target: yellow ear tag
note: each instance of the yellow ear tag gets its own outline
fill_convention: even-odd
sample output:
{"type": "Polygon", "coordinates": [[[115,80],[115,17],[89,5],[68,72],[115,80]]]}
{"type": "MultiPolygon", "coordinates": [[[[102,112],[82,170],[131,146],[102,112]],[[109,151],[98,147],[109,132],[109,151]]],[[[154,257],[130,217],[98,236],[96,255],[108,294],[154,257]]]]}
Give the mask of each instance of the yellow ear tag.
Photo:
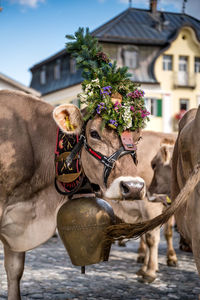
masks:
{"type": "Polygon", "coordinates": [[[66,130],[69,131],[73,131],[74,130],[74,126],[70,123],[69,118],[67,115],[65,120],[66,130]]]}
{"type": "Polygon", "coordinates": [[[171,204],[171,200],[168,196],[166,197],[167,203],[167,204],[171,204]]]}

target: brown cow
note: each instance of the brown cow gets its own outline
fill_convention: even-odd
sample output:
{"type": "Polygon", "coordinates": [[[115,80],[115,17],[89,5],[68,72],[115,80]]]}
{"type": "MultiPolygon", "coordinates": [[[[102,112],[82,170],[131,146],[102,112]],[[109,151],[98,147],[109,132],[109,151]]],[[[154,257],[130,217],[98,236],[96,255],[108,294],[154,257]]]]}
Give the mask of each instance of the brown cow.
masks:
{"type": "MultiPolygon", "coordinates": [[[[8,280],[8,300],[20,300],[20,289],[19,284],[24,268],[25,252],[48,240],[55,232],[57,211],[68,198],[57,193],[54,187],[54,179],[55,173],[54,160],[57,126],[52,117],[53,107],[37,98],[20,92],[0,91],[0,165],[0,238],[4,245],[5,264],[8,280]]],[[[115,187],[115,199],[130,197],[134,199],[145,195],[145,185],[144,180],[136,175],[137,169],[131,155],[125,155],[117,160],[108,178],[107,188],[104,183],[103,172],[104,166],[83,148],[81,154],[81,160],[83,169],[90,182],[99,185],[103,196],[110,197],[111,189],[115,187]]],[[[102,118],[96,117],[86,124],[86,141],[94,150],[102,153],[108,157],[121,147],[121,141],[115,130],[105,128],[102,132],[101,128],[102,118]]],[[[77,133],[81,131],[83,122],[80,111],[74,105],[65,105],[56,109],[54,113],[54,118],[59,125],[65,127],[64,120],[67,114],[71,123],[77,133]]],[[[140,131],[136,131],[132,133],[135,144],[140,139],[140,131]]]]}
{"type": "MultiPolygon", "coordinates": [[[[199,275],[200,275],[200,250],[199,252],[200,229],[200,165],[200,105],[197,109],[193,109],[187,112],[181,120],[179,124],[179,134],[175,146],[172,159],[172,190],[171,194],[172,198],[172,205],[164,213],[153,219],[144,223],[136,224],[131,228],[129,226],[128,231],[124,226],[120,233],[120,236],[136,237],[164,223],[174,214],[179,231],[185,239],[187,243],[191,246],[199,275]]],[[[109,231],[110,236],[118,237],[113,226],[109,231]]]]}
{"type": "MultiPolygon", "coordinates": [[[[171,144],[174,144],[177,136],[176,134],[168,134],[149,131],[143,131],[142,140],[138,145],[138,175],[146,180],[147,184],[150,184],[150,188],[152,193],[154,192],[158,194],[166,194],[170,195],[170,174],[166,174],[167,176],[163,182],[163,184],[159,186],[159,190],[153,187],[154,177],[151,185],[152,177],[154,173],[150,163],[154,163],[158,156],[160,157],[160,151],[169,150],[167,147],[169,146],[171,151],[173,147],[171,144]],[[161,143],[164,143],[161,148],[161,143]],[[149,147],[150,144],[154,146],[149,147]]],[[[134,223],[152,218],[162,213],[165,208],[162,203],[148,201],[147,196],[143,200],[125,201],[116,202],[108,200],[117,216],[126,223],[134,223]]],[[[158,246],[160,238],[160,230],[157,228],[146,235],[145,242],[143,237],[141,240],[139,251],[138,261],[144,261],[141,269],[137,273],[138,275],[142,275],[144,281],[152,282],[157,277],[156,272],[158,269],[158,246]]],[[[168,265],[173,266],[177,264],[177,258],[173,247],[172,234],[172,221],[169,221],[165,229],[165,235],[168,247],[167,252],[167,261],[168,265]]],[[[164,157],[166,165],[163,172],[168,171],[167,166],[171,157],[168,155],[164,157]]]]}
{"type": "MultiPolygon", "coordinates": [[[[170,201],[171,195],[171,162],[174,146],[175,141],[172,139],[164,139],[158,152],[153,159],[151,163],[154,173],[152,181],[149,190],[150,193],[159,199],[160,198],[164,200],[167,206],[167,196],[170,201]]],[[[165,225],[164,229],[164,233],[167,243],[168,247],[167,252],[167,261],[168,265],[173,266],[177,264],[177,259],[175,251],[173,247],[173,228],[174,219],[172,216],[165,225]]]]}

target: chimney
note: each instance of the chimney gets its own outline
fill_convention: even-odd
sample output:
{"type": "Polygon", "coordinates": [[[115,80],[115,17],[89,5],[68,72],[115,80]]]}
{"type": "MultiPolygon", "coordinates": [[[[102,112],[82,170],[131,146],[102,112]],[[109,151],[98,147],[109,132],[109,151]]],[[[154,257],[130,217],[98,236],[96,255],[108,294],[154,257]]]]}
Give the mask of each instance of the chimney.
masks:
{"type": "Polygon", "coordinates": [[[156,14],[157,10],[157,0],[150,0],[150,11],[152,14],[156,14]]]}

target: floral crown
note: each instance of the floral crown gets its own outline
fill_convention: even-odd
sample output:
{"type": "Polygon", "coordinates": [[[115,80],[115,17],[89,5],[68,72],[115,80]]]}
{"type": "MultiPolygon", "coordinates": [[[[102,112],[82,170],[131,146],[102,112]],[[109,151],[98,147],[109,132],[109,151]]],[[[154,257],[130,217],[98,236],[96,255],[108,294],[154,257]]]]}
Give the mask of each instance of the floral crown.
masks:
{"type": "Polygon", "coordinates": [[[117,64],[115,60],[112,64],[105,53],[102,52],[102,48],[98,43],[97,39],[90,35],[88,27],[84,33],[84,28],[79,28],[77,32],[73,35],[66,35],[66,38],[74,41],[66,43],[67,52],[71,54],[76,60],[77,66],[82,69],[82,75],[84,79],[82,83],[82,88],[83,92],[78,95],[81,102],[87,105],[87,114],[84,120],[87,120],[97,114],[103,119],[102,127],[109,126],[112,128],[117,130],[119,134],[126,130],[134,130],[145,127],[145,123],[150,120],[148,116],[150,114],[145,107],[144,102],[144,92],[128,78],[132,75],[128,73],[128,68],[126,67],[117,68],[117,64]]]}

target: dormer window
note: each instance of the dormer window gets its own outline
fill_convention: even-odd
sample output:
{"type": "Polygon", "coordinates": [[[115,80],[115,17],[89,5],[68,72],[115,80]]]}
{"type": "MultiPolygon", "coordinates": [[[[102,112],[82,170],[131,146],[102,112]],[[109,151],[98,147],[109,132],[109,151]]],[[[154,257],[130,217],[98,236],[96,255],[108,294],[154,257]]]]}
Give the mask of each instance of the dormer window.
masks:
{"type": "Polygon", "coordinates": [[[124,65],[131,69],[136,69],[138,66],[138,51],[136,49],[132,48],[128,48],[128,49],[123,50],[123,55],[124,65]]]}
{"type": "Polygon", "coordinates": [[[59,58],[58,61],[57,59],[54,67],[54,78],[55,80],[59,80],[61,76],[61,62],[59,58]]]}
{"type": "Polygon", "coordinates": [[[76,60],[74,58],[70,58],[70,72],[71,74],[75,74],[76,72],[76,60]]]}
{"type": "Polygon", "coordinates": [[[45,85],[46,83],[46,66],[43,66],[40,72],[40,83],[41,85],[45,85]]]}

